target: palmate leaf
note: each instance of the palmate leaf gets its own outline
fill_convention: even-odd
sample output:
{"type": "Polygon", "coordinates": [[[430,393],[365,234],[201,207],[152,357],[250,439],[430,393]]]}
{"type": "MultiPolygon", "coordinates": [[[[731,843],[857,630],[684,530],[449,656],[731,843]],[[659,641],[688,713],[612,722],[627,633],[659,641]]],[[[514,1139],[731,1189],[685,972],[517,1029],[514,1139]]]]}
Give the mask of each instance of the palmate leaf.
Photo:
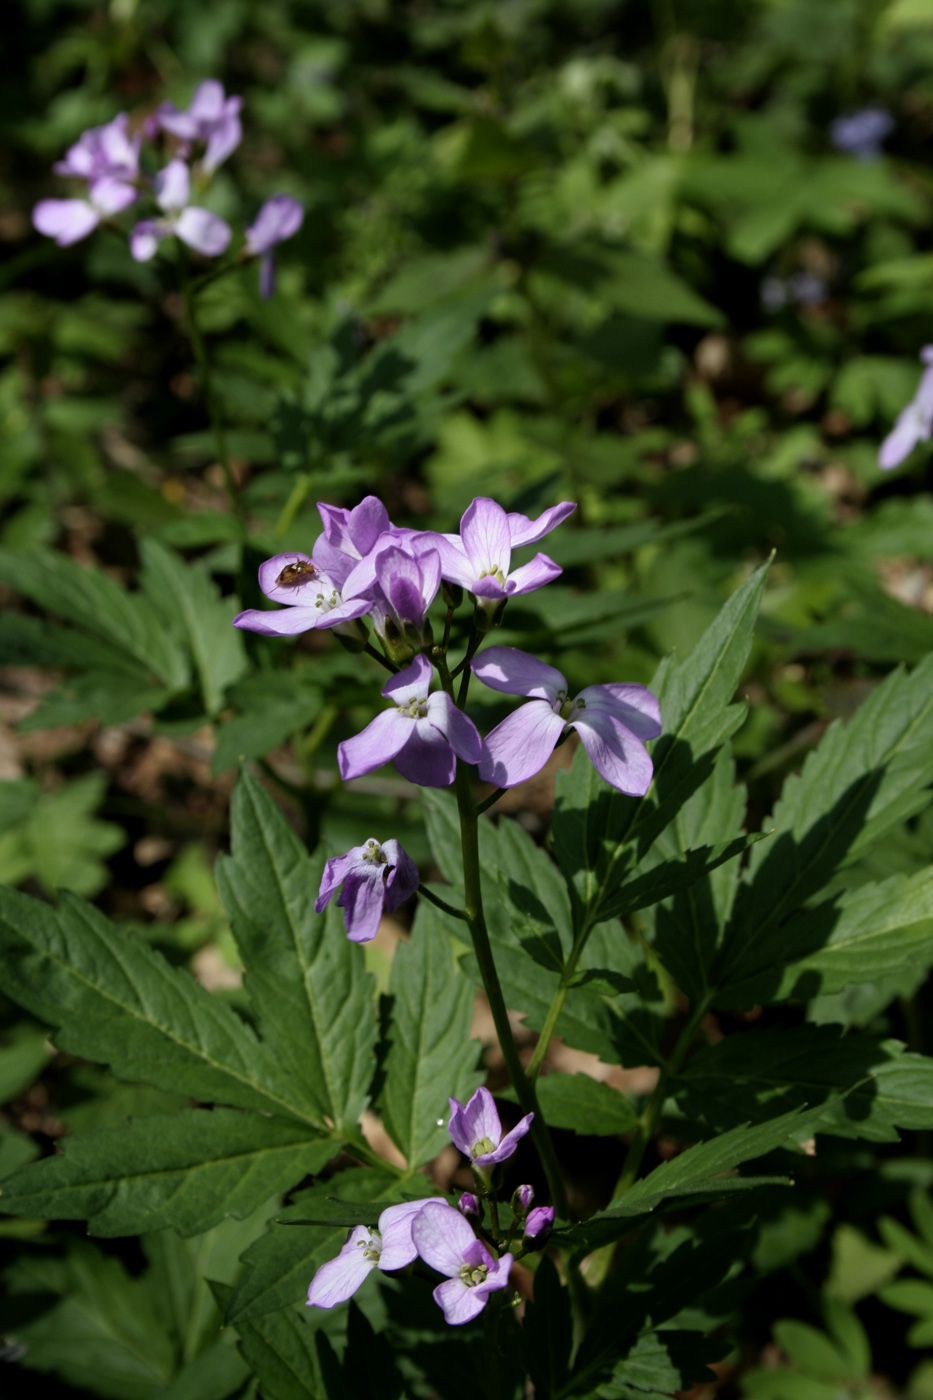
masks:
{"type": "Polygon", "coordinates": [[[59,1050],[110,1066],[116,1077],[190,1095],[205,1102],[217,1102],[313,1122],[300,1087],[245,1023],[231,1009],[131,933],[115,925],[81,899],[62,891],[57,908],[0,886],[0,957],[4,966],[4,993],[55,1029],[52,1037],[59,1050]]]}
{"type": "Polygon", "coordinates": [[[420,903],[408,945],[401,942],[394,956],[390,977],[391,1016],[381,1104],[384,1125],[410,1167],[416,1167],[436,1156],[449,1140],[446,1128],[449,1096],[465,1102],[485,1079],[484,1071],[477,1068],[479,1046],[469,1040],[475,995],[473,984],[458,968],[439,913],[427,901],[420,903]]]}
{"type": "Polygon", "coordinates": [[[753,573],[733,595],[684,663],[664,661],[650,687],[659,697],[664,732],[653,745],[654,783],[647,797],[640,799],[624,796],[602,781],[580,750],[569,773],[559,772],[556,779],[554,825],[555,852],[574,897],[576,925],[582,928],[606,916],[603,911],[614,907],[619,889],[624,900],[624,881],[637,871],[653,842],[713,770],[717,752],[742,721],[745,707],[730,704],[746,663],[767,572],[767,564],[753,573]]]}
{"type": "Polygon", "coordinates": [[[840,1028],[831,1026],[756,1029],[733,1035],[698,1053],[686,1066],[671,1089],[690,1117],[702,1117],[716,1128],[730,1128],[737,1123],[771,1119],[776,1112],[807,1103],[816,1113],[820,1104],[827,1105],[818,1119],[818,1131],[846,1137],[860,1137],[876,1141],[898,1141],[897,1128],[922,1129],[933,1125],[933,1059],[906,1053],[900,1041],[879,1042],[871,1036],[855,1033],[843,1035],[840,1028]]]}
{"type": "MultiPolygon", "coordinates": [[[[330,1395],[323,1377],[316,1343],[321,1335],[320,1327],[312,1325],[318,1319],[306,1320],[298,1311],[282,1310],[256,1319],[240,1321],[237,1328],[240,1350],[258,1381],[263,1400],[338,1400],[330,1395]]],[[[233,1289],[215,1289],[221,1306],[227,1306],[233,1289]]]]}
{"type": "Polygon", "coordinates": [[[928,788],[933,776],[933,655],[909,675],[899,670],[888,677],[861,707],[849,724],[833,723],[798,775],[788,778],[771,822],[772,837],[755,850],[739,892],[715,980],[720,986],[745,976],[746,961],[767,929],[784,922],[834,876],[835,871],[870,848],[880,835],[922,809],[930,800],[928,788]]]}
{"type": "Polygon", "coordinates": [[[922,968],[933,961],[933,871],[924,871],[914,875],[896,875],[882,882],[865,885],[795,914],[784,923],[767,925],[737,964],[727,985],[716,993],[716,1007],[742,1008],[783,999],[802,999],[842,991],[853,985],[875,982],[912,967],[922,968]]]}
{"type": "Polygon", "coordinates": [[[307,1129],[292,1121],[215,1108],[213,1112],[187,1110],[175,1115],[154,1115],[131,1120],[125,1127],[82,1134],[65,1140],[63,1153],[35,1164],[6,1179],[0,1189],[0,1211],[36,1219],[88,1219],[91,1235],[118,1236],[171,1226],[183,1235],[202,1234],[230,1214],[241,1219],[273,1196],[299,1183],[306,1175],[319,1172],[338,1149],[336,1142],[309,1137],[307,1129]]]}
{"type": "Polygon", "coordinates": [[[647,1176],[639,1180],[620,1198],[582,1224],[556,1231],[552,1237],[554,1243],[568,1248],[588,1250],[620,1238],[631,1229],[632,1219],[651,1213],[667,1200],[679,1197],[715,1198],[753,1187],[768,1179],[723,1175],[739,1165],[781,1147],[791,1146],[806,1135],[818,1118],[818,1113],[797,1111],[783,1114],[762,1124],[739,1127],[710,1141],[692,1146],[671,1161],[663,1163],[647,1176]]]}
{"type": "Polygon", "coordinates": [[[235,788],[231,817],[233,854],[217,861],[218,886],[244,962],[249,969],[246,984],[261,1024],[265,1044],[299,1091],[308,1114],[321,1124],[325,1117],[340,1128],[352,1129],[366,1104],[373,1072],[376,1025],[372,977],[367,973],[357,947],[347,941],[339,911],[333,903],[323,916],[313,912],[324,865],[323,853],[311,858],[267,792],[253,776],[243,771],[235,788]]]}

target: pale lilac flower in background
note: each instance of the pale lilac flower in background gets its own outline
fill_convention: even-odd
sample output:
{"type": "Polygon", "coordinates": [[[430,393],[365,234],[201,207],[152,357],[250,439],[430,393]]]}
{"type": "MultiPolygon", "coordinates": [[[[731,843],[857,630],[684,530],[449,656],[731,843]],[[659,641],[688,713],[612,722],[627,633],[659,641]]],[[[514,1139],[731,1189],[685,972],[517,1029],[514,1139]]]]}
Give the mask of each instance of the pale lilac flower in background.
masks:
{"type": "Polygon", "coordinates": [[[491,1092],[480,1086],[465,1106],[455,1099],[448,1099],[451,1112],[448,1128],[452,1141],[469,1159],[472,1166],[482,1168],[500,1164],[513,1155],[520,1141],[529,1131],[534,1114],[530,1113],[523,1117],[510,1132],[503,1136],[500,1119],[491,1092]]]}
{"type": "Polygon", "coordinates": [[[524,1226],[524,1238],[536,1242],[541,1245],[550,1233],[553,1227],[555,1213],[553,1207],[537,1207],[529,1213],[524,1226]]]}
{"type": "Polygon", "coordinates": [[[482,1208],[480,1200],[474,1193],[466,1192],[460,1196],[458,1203],[458,1208],[465,1217],[479,1217],[482,1212],[482,1208]]]}
{"type": "Polygon", "coordinates": [[[489,611],[495,611],[507,598],[531,592],[556,578],[563,572],[548,556],[539,553],[528,563],[510,572],[512,549],[535,543],[565,520],[576,508],[574,503],[565,502],[546,511],[534,522],[517,513],[507,514],[501,505],[488,498],[476,498],[462,515],[460,535],[427,535],[439,548],[443,578],[466,589],[489,611]]]}
{"type": "Polygon", "coordinates": [[[445,692],[428,695],[432,674],[431,662],[423,655],[418,655],[410,665],[387,682],[380,693],[392,702],[391,708],[381,713],[358,735],[341,743],[338,748],[338,761],[341,775],[345,780],[362,776],[393,760],[399,772],[413,783],[431,787],[449,786],[455,778],[457,756],[472,764],[479,761],[481,739],[471,720],[459,711],[445,692]]]}
{"type": "Polygon", "coordinates": [[[371,839],[342,856],[328,860],[325,865],[319,893],[315,901],[315,913],[321,913],[330,901],[338,887],[344,885],[336,903],[344,910],[344,920],[348,938],[355,942],[368,942],[376,935],[383,912],[392,913],[418,888],[420,880],[417,868],[409,856],[396,840],[391,839],[381,844],[371,839]]]}
{"type": "Polygon", "coordinates": [[[559,671],[534,657],[513,647],[492,647],[471,663],[474,674],[488,687],[508,694],[530,696],[529,702],[513,712],[485,737],[479,768],[480,777],[500,788],[512,788],[540,771],[567,728],[576,729],[597,772],[610,784],[626,794],[641,796],[648,790],[653,774],[652,763],[643,743],[661,734],[661,715],[656,697],[642,685],[617,683],[585,687],[573,701],[568,698],[567,681],[559,671]]]}
{"type": "Polygon", "coordinates": [[[190,189],[190,170],[182,159],[174,159],[158,173],[154,182],[154,194],[165,216],[136,223],[129,238],[132,257],[139,262],[149,261],[155,254],[159,242],[165,237],[176,236],[189,247],[207,256],[216,256],[224,252],[231,238],[231,230],[224,220],[204,208],[189,205],[190,189]]]}
{"type": "Polygon", "coordinates": [[[929,440],[933,432],[933,345],[928,345],[921,350],[921,359],[927,367],[924,371],[914,397],[900,413],[894,427],[882,443],[879,454],[879,464],[882,469],[888,470],[901,464],[919,442],[929,440]]]}
{"type": "Polygon", "coordinates": [[[304,208],[299,202],[287,195],[277,195],[266,201],[260,209],[253,224],[245,230],[247,255],[260,257],[260,294],[267,299],[273,295],[275,280],[275,262],[274,247],[295,235],[303,224],[304,208]]]}
{"type": "Polygon", "coordinates": [[[352,1229],[338,1256],[324,1264],[317,1270],[308,1292],[307,1305],[328,1309],[346,1301],[356,1292],[374,1268],[390,1271],[406,1267],[417,1257],[417,1249],[412,1238],[412,1222],[427,1205],[442,1205],[442,1198],[430,1198],[389,1207],[379,1216],[378,1227],[372,1230],[365,1226],[358,1226],[352,1229]]]}
{"type": "Polygon", "coordinates": [[[356,565],[373,551],[381,536],[394,533],[385,505],[375,496],[369,495],[355,507],[350,509],[318,502],[318,510],[323,523],[323,533],[314,544],[314,557],[323,569],[343,585],[356,565]]]}
{"type": "Polygon", "coordinates": [[[212,173],[236,148],[243,137],[239,114],[243,99],[237,96],[226,97],[223,85],[218,80],[210,79],[201,83],[194,92],[187,110],[182,111],[170,102],[162,103],[156,115],[159,126],[187,144],[197,141],[207,144],[202,163],[205,172],[212,173]]]}
{"type": "Polygon", "coordinates": [[[422,1260],[448,1278],[433,1291],[433,1297],[442,1310],[449,1325],[463,1325],[482,1312],[490,1293],[507,1286],[513,1259],[509,1253],[496,1260],[458,1211],[445,1204],[427,1204],[416,1216],[411,1227],[412,1240],[422,1260]]]}
{"type": "Polygon", "coordinates": [[[839,116],[831,124],[829,130],[831,143],[839,150],[864,161],[876,160],[883,154],[882,143],[894,128],[893,118],[884,108],[870,106],[860,110],[839,116]]]}
{"type": "Polygon", "coordinates": [[[128,129],[128,115],[120,112],[110,123],[86,130],[68,150],[64,159],[55,163],[52,168],[55,173],[69,177],[85,179],[92,182],[108,177],[129,182],[135,181],[139,174],[140,138],[131,138],[128,129]]]}
{"type": "Polygon", "coordinates": [[[68,246],[88,236],[101,222],[128,207],[137,197],[138,191],[125,181],[110,177],[104,177],[94,181],[89,189],[87,198],[61,199],[48,199],[38,202],[33,211],[32,220],[37,231],[54,239],[59,246],[68,246]]]}
{"type": "Polygon", "coordinates": [[[371,603],[363,598],[343,599],[339,582],[323,570],[319,563],[319,539],[311,556],[298,552],[274,556],[261,565],[258,572],[260,586],[267,599],[288,605],[281,611],[247,609],[233,619],[233,626],[270,636],[291,636],[315,629],[351,630],[347,626],[370,611],[371,603]]]}

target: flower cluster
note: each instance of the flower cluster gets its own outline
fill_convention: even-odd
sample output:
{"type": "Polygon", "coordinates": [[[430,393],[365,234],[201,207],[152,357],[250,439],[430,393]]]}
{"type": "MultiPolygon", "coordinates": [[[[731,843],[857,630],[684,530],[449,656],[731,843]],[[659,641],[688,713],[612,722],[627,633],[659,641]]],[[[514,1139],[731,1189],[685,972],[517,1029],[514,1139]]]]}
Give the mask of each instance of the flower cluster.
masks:
{"type": "MultiPolygon", "coordinates": [[[[73,244],[139,201],[150,204],[149,212],[134,224],[129,235],[130,252],[137,262],[151,261],[163,239],[176,239],[204,257],[217,257],[226,252],[233,235],[229,223],[197,202],[218,168],[241,142],[240,96],[227,96],[220,81],[208,80],[199,85],[185,111],[166,101],[146,120],[140,133],[131,134],[129,116],[123,112],[106,125],[86,130],[53,170],[83,186],[75,198],[41,200],[32,211],[35,228],[62,246],[73,244]]],[[[274,284],[273,247],[296,234],[304,218],[301,204],[283,193],[266,201],[245,233],[238,259],[259,258],[261,295],[271,296],[274,284]]]]}
{"type": "MultiPolygon", "coordinates": [[[[507,1288],[512,1263],[526,1251],[543,1248],[555,1216],[552,1207],[531,1208],[534,1196],[531,1186],[520,1186],[512,1197],[514,1223],[505,1240],[483,1234],[481,1226],[482,1205],[478,1196],[467,1192],[456,1207],[441,1197],[405,1202],[382,1211],[375,1229],[360,1225],[352,1229],[338,1255],[318,1269],[308,1291],[308,1305],[328,1309],[350,1299],[375,1267],[387,1272],[405,1268],[418,1258],[445,1277],[432,1293],[448,1324],[460,1326],[478,1316],[492,1293],[507,1288]],[[520,1252],[510,1253],[514,1236],[519,1235],[520,1252]]],[[[481,1195],[492,1195],[491,1171],[514,1154],[520,1139],[528,1132],[533,1115],[528,1115],[504,1135],[491,1094],[481,1087],[465,1106],[452,1098],[449,1131],[454,1144],[470,1159],[481,1195]]]]}

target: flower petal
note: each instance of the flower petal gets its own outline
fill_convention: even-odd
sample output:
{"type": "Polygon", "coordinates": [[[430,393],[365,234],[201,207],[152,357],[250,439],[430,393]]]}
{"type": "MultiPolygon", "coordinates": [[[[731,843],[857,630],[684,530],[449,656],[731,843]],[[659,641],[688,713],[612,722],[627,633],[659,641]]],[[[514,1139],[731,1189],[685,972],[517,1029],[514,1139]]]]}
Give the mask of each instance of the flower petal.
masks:
{"type": "Polygon", "coordinates": [[[203,208],[190,206],[181,211],[174,228],[179,239],[188,246],[206,256],[218,256],[226,250],[232,235],[230,227],[223,219],[203,208]]]}
{"type": "Polygon", "coordinates": [[[406,899],[419,887],[420,879],[417,867],[411,858],[397,840],[391,839],[382,844],[382,849],[388,860],[390,869],[385,882],[385,908],[388,913],[394,913],[406,899]]]}
{"type": "Polygon", "coordinates": [[[612,714],[597,710],[587,710],[570,721],[579,734],[593,765],[606,782],[628,795],[643,796],[649,788],[653,774],[653,765],[641,741],[612,714]]]}
{"type": "Polygon", "coordinates": [[[309,584],[315,583],[319,575],[319,570],[310,556],[299,551],[294,551],[289,553],[276,555],[259,565],[258,578],[260,587],[266,597],[273,601],[291,605],[303,602],[307,607],[306,595],[309,584]],[[312,567],[314,574],[288,585],[277,585],[276,581],[285,568],[299,563],[303,563],[312,567]]]}
{"type": "Polygon", "coordinates": [[[492,1260],[487,1266],[487,1277],[484,1283],[477,1285],[470,1291],[479,1294],[485,1298],[492,1292],[508,1286],[510,1272],[514,1261],[512,1255],[508,1253],[496,1260],[492,1260]]]}
{"type": "Polygon", "coordinates": [[[421,1258],[432,1267],[451,1278],[457,1276],[464,1261],[464,1251],[474,1243],[476,1238],[470,1225],[456,1209],[446,1204],[437,1204],[430,1202],[414,1216],[411,1227],[411,1236],[421,1258]]]}
{"type": "Polygon", "coordinates": [[[410,738],[403,749],[395,757],[395,765],[400,774],[416,785],[430,787],[446,787],[452,784],[456,775],[456,756],[445,736],[427,720],[417,720],[410,738]]]}
{"type": "Polygon", "coordinates": [[[555,668],[518,648],[503,646],[491,646],[471,663],[471,669],[480,681],[490,688],[508,694],[543,699],[555,704],[561,692],[566,697],[567,685],[565,677],[555,668]]]}
{"type": "Polygon", "coordinates": [[[908,457],[922,437],[922,426],[915,403],[911,401],[900,413],[892,430],[883,441],[879,453],[879,466],[886,471],[899,465],[908,457]]]}
{"type": "Polygon", "coordinates": [[[344,910],[344,921],[348,939],[358,943],[370,941],[375,937],[384,911],[384,889],[381,873],[382,867],[370,866],[364,873],[353,870],[348,874],[336,904],[344,910]]]}
{"type": "Polygon", "coordinates": [[[529,1113],[499,1142],[494,1152],[478,1156],[475,1160],[477,1164],[498,1163],[503,1162],[513,1155],[517,1149],[519,1141],[529,1132],[534,1113],[529,1113]]]}
{"type": "Polygon", "coordinates": [[[214,121],[222,116],[225,100],[225,90],[223,85],[218,79],[205,79],[197,86],[190,100],[188,111],[192,119],[200,123],[214,121]]]}
{"type": "Polygon", "coordinates": [[[432,726],[445,736],[454,752],[466,762],[472,764],[479,763],[482,742],[478,731],[472,720],[456,707],[452,699],[444,692],[438,692],[429,697],[427,704],[428,719],[432,726]]]}
{"type": "Polygon", "coordinates": [[[292,237],[301,227],[304,217],[304,207],[297,201],[284,193],[269,198],[261,207],[252,225],[245,230],[247,250],[254,255],[264,254],[281,242],[292,237]]]}
{"type": "Polygon", "coordinates": [[[546,555],[540,552],[530,561],[512,572],[507,579],[506,589],[508,596],[520,596],[535,590],[553,581],[561,575],[563,570],[546,555]]]}
{"type": "Polygon", "coordinates": [[[657,738],[663,730],[658,700],[646,687],[632,683],[611,683],[587,687],[577,695],[577,701],[584,700],[587,712],[594,709],[614,715],[630,732],[643,741],[657,738]]]}
{"type": "Polygon", "coordinates": [[[406,704],[413,700],[426,700],[433,672],[431,663],[426,656],[418,654],[410,665],[395,675],[382,687],[381,694],[400,705],[406,704]]]}
{"type": "Polygon", "coordinates": [[[105,215],[115,214],[125,209],[138,198],[138,191],[134,186],[121,179],[111,176],[106,176],[94,181],[89,188],[89,197],[94,206],[105,215]]]}
{"type": "Polygon", "coordinates": [[[380,1215],[378,1228],[382,1239],[382,1251],[378,1267],[382,1270],[389,1271],[405,1267],[417,1257],[417,1248],[412,1238],[412,1222],[428,1203],[447,1206],[443,1198],[429,1198],[406,1202],[390,1207],[380,1215]]]}
{"type": "Polygon", "coordinates": [[[226,110],[209,137],[203,160],[203,165],[206,172],[211,173],[219,167],[239,145],[242,139],[242,129],[239,111],[242,99],[238,98],[229,98],[226,104],[226,110]]]}
{"type": "Polygon", "coordinates": [[[132,230],[130,236],[130,249],[132,258],[138,262],[146,262],[151,260],[155,255],[160,241],[166,236],[167,230],[166,226],[163,222],[154,220],[144,220],[137,223],[132,230]]]}
{"type": "Polygon", "coordinates": [[[185,161],[177,158],[171,161],[156,174],[153,184],[154,194],[159,205],[165,212],[181,210],[187,204],[190,191],[190,171],[185,161]]]}
{"type": "Polygon", "coordinates": [[[409,740],[413,732],[412,720],[402,716],[394,708],[378,714],[361,733],[341,743],[338,747],[338,763],[342,779],[347,780],[361,776],[393,760],[409,740]]]}
{"type": "Polygon", "coordinates": [[[469,1157],[472,1153],[473,1145],[485,1138],[498,1145],[502,1135],[500,1118],[492,1095],[488,1089],[480,1085],[466,1105],[460,1106],[456,1100],[448,1100],[453,1112],[448,1128],[455,1143],[469,1157]],[[460,1110],[458,1124],[458,1136],[468,1144],[465,1148],[454,1136],[452,1127],[456,1114],[455,1106],[460,1110]]]}
{"type": "Polygon", "coordinates": [[[511,537],[512,548],[535,543],[558,526],[576,510],[576,504],[572,502],[563,502],[545,511],[533,522],[527,517],[518,513],[511,513],[507,516],[511,537]]]}
{"type": "Polygon", "coordinates": [[[33,224],[37,231],[54,239],[59,246],[68,246],[88,236],[100,221],[99,212],[85,199],[46,199],[37,203],[33,210],[32,217],[33,224]]]}
{"type": "Polygon", "coordinates": [[[364,1226],[357,1226],[353,1230],[336,1258],[327,1262],[318,1269],[309,1288],[307,1305],[329,1309],[348,1300],[359,1288],[375,1265],[365,1257],[364,1246],[371,1239],[370,1231],[364,1226]]]}
{"type": "Polygon", "coordinates": [[[241,629],[248,630],[267,636],[293,636],[315,628],[318,624],[319,615],[314,608],[294,606],[274,611],[251,609],[243,611],[233,619],[233,625],[241,629]]]}
{"type": "Polygon", "coordinates": [[[501,505],[489,498],[475,498],[461,519],[461,537],[464,549],[473,567],[475,581],[481,572],[501,572],[504,576],[508,575],[511,557],[511,534],[506,514],[501,505]]]}
{"type": "Polygon", "coordinates": [[[488,1298],[475,1287],[468,1287],[459,1277],[449,1279],[435,1288],[432,1295],[435,1301],[442,1310],[446,1321],[450,1325],[462,1325],[472,1320],[482,1311],[488,1298]]]}
{"type": "Polygon", "coordinates": [[[478,772],[482,779],[501,788],[513,787],[538,773],[546,763],[564,730],[564,721],[545,700],[532,699],[511,714],[489,733],[483,743],[478,772]]]}
{"type": "Polygon", "coordinates": [[[441,576],[446,580],[465,588],[471,588],[476,578],[476,573],[461,544],[459,536],[448,536],[426,531],[422,538],[435,548],[440,558],[441,576]]]}
{"type": "Polygon", "coordinates": [[[350,851],[339,857],[328,859],[325,865],[318,895],[315,900],[315,913],[321,913],[344,880],[352,867],[354,851],[350,851]]]}

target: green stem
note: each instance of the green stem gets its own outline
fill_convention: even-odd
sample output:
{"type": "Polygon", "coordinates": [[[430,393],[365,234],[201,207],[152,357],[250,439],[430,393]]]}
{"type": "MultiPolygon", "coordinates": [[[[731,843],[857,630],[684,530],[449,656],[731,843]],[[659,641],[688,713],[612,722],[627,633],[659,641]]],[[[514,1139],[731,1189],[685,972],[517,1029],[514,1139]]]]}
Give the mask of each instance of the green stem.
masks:
{"type": "Polygon", "coordinates": [[[491,807],[504,795],[506,789],[499,788],[476,805],[476,815],[479,816],[486,812],[491,807]]]}
{"type": "Polygon", "coordinates": [[[274,531],[277,538],[283,538],[292,524],[309,491],[311,482],[310,474],[305,473],[298,478],[281,512],[274,531]]]}
{"type": "Polygon", "coordinates": [[[501,1241],[501,1232],[498,1214],[498,1205],[496,1201],[493,1197],[487,1197],[490,1214],[490,1222],[491,1232],[494,1240],[498,1246],[501,1241]]]}
{"type": "Polygon", "coordinates": [[[381,666],[390,671],[393,675],[397,673],[396,668],[389,660],[370,643],[367,643],[364,648],[365,653],[377,661],[381,666]]]}
{"type": "Polygon", "coordinates": [[[559,986],[553,999],[533,1054],[526,1070],[527,1077],[533,1081],[537,1078],[553,1035],[567,995],[567,988],[562,982],[559,986]]]}
{"type": "Polygon", "coordinates": [[[242,500],[232,470],[223,422],[215,396],[209,360],[204,340],[198,324],[186,258],[182,256],[180,260],[181,276],[181,287],[185,308],[188,333],[200,373],[202,390],[214,437],[217,456],[222,468],[232,509],[242,524],[243,516],[242,500]]]}
{"type": "Polygon", "coordinates": [[[460,920],[466,920],[466,914],[464,910],[457,909],[432,892],[425,885],[419,885],[419,894],[425,898],[438,908],[450,916],[460,920]]]}
{"type": "Polygon", "coordinates": [[[299,746],[298,755],[307,779],[311,780],[313,773],[313,765],[315,757],[338,715],[338,706],[328,703],[323,708],[308,733],[299,746]]]}

